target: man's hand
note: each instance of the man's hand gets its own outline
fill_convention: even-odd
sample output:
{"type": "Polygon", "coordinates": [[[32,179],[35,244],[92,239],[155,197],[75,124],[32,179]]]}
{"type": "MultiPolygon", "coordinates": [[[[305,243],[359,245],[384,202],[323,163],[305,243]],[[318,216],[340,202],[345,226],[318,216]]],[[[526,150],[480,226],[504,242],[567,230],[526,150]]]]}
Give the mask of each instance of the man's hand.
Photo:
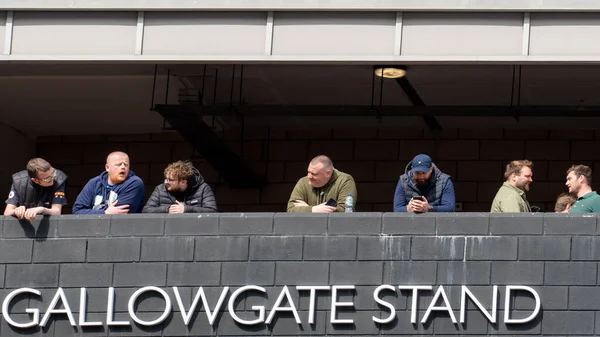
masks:
{"type": "Polygon", "coordinates": [[[169,208],[169,214],[184,213],[185,209],[185,205],[176,200],[176,204],[172,204],[169,208]]]}
{"type": "Polygon", "coordinates": [[[24,216],[26,212],[26,210],[25,206],[21,206],[14,209],[14,215],[19,219],[23,219],[24,216]]]}
{"type": "Polygon", "coordinates": [[[332,213],[337,208],[330,206],[326,205],[326,203],[323,203],[312,207],[312,212],[315,213],[332,213]]]}
{"type": "Polygon", "coordinates": [[[294,206],[299,207],[306,206],[310,206],[307,203],[301,200],[295,200],[294,202],[294,206]]]}
{"type": "Polygon", "coordinates": [[[29,221],[33,220],[38,214],[42,214],[44,210],[44,207],[36,207],[34,208],[26,209],[23,218],[29,221]]]}
{"type": "Polygon", "coordinates": [[[112,204],[111,203],[107,209],[106,209],[104,213],[107,214],[127,214],[129,211],[129,205],[126,205],[116,206],[118,202],[118,200],[115,200],[112,204]]]}
{"type": "Polygon", "coordinates": [[[407,212],[424,213],[429,212],[431,208],[431,206],[429,206],[428,201],[423,196],[421,200],[417,200],[411,199],[411,200],[407,206],[407,212]]]}

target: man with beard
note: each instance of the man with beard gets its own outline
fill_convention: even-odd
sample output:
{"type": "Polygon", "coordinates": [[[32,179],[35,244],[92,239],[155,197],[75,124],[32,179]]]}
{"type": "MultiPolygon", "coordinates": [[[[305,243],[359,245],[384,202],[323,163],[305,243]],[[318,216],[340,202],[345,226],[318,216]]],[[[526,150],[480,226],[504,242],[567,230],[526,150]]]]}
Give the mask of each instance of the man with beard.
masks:
{"type": "Polygon", "coordinates": [[[214,195],[210,187],[205,183],[203,178],[199,171],[189,162],[177,161],[167,166],[164,172],[165,179],[164,183],[156,187],[147,203],[143,209],[142,213],[200,213],[217,212],[217,207],[214,195]]]}
{"type": "Polygon", "coordinates": [[[307,176],[300,178],[292,192],[287,207],[287,212],[308,212],[319,213],[346,212],[345,203],[348,196],[352,196],[355,209],[357,200],[357,189],[353,177],[334,168],[331,159],[324,155],[319,155],[310,161],[307,171],[307,176]]]}
{"type": "Polygon", "coordinates": [[[575,165],[567,170],[566,186],[568,187],[570,193],[577,196],[577,200],[570,209],[568,213],[600,213],[600,195],[591,189],[592,176],[592,172],[591,168],[585,165],[575,165]]]}
{"type": "Polygon", "coordinates": [[[438,212],[453,212],[455,209],[455,195],[453,185],[450,176],[440,171],[433,163],[431,158],[425,154],[419,154],[408,164],[403,175],[401,175],[395,191],[394,200],[394,212],[410,212],[415,213],[438,212]]]}
{"type": "Polygon", "coordinates": [[[144,185],[141,179],[132,171],[130,171],[130,163],[128,155],[122,152],[111,152],[107,158],[105,168],[106,171],[89,181],[78,196],[73,207],[73,214],[116,214],[137,213],[141,213],[144,197],[144,185]]]}
{"type": "Polygon", "coordinates": [[[506,180],[498,191],[493,201],[491,209],[491,213],[505,213],[528,212],[532,211],[525,194],[530,190],[530,183],[532,183],[533,172],[532,171],[533,163],[528,160],[516,160],[511,162],[506,166],[506,170],[504,176],[506,180]]]}

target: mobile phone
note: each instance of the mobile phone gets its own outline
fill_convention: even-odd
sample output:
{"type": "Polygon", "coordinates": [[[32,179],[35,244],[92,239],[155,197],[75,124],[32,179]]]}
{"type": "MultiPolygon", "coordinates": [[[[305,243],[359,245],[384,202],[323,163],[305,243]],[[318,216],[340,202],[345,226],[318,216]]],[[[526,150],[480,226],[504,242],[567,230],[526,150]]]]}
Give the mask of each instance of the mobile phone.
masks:
{"type": "Polygon", "coordinates": [[[423,201],[423,197],[421,196],[413,196],[412,199],[413,200],[423,201]]]}
{"type": "Polygon", "coordinates": [[[335,207],[337,206],[337,201],[335,199],[331,198],[326,202],[327,207],[328,206],[335,207]]]}

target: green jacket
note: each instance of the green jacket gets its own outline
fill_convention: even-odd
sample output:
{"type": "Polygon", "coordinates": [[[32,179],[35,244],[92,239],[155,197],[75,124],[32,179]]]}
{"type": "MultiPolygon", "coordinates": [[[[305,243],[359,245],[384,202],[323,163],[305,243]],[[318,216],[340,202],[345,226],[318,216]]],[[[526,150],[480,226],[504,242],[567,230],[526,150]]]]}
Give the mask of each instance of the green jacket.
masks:
{"type": "Polygon", "coordinates": [[[299,180],[294,188],[288,201],[287,212],[312,212],[312,207],[328,201],[331,197],[337,201],[337,206],[335,212],[344,212],[346,198],[348,194],[352,195],[355,210],[356,209],[357,199],[357,191],[355,183],[351,175],[339,171],[334,169],[331,177],[327,184],[320,188],[314,188],[310,186],[308,177],[304,177],[299,180]],[[298,200],[306,202],[309,206],[294,206],[294,202],[298,200]]]}
{"type": "Polygon", "coordinates": [[[505,181],[498,191],[493,201],[491,209],[491,213],[508,213],[527,212],[531,212],[531,208],[528,201],[527,202],[525,191],[516,187],[512,185],[505,181]]]}

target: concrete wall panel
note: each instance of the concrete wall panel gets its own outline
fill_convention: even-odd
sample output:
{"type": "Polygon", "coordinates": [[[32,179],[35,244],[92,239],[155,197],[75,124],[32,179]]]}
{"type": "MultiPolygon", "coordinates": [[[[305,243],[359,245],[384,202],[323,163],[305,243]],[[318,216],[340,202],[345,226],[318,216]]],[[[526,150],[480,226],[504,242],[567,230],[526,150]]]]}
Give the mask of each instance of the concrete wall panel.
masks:
{"type": "Polygon", "coordinates": [[[275,14],[274,21],[273,44],[272,55],[392,55],[394,44],[395,20],[395,13],[375,13],[365,12],[361,13],[339,12],[335,13],[331,12],[318,13],[314,12],[280,12],[275,14]]]}
{"type": "Polygon", "coordinates": [[[402,55],[444,55],[467,56],[513,56],[520,55],[522,50],[522,36],[523,14],[519,13],[408,13],[403,13],[402,55]]]}
{"type": "Polygon", "coordinates": [[[145,17],[145,25],[143,45],[143,55],[264,55],[265,45],[266,17],[265,12],[177,12],[146,12],[145,17]]]}
{"type": "Polygon", "coordinates": [[[135,47],[137,12],[14,12],[14,21],[12,55],[110,55],[133,54],[135,47]]]}
{"type": "Polygon", "coordinates": [[[531,18],[531,24],[530,55],[600,55],[600,45],[598,42],[598,36],[600,36],[600,13],[532,13],[531,18]]]}

